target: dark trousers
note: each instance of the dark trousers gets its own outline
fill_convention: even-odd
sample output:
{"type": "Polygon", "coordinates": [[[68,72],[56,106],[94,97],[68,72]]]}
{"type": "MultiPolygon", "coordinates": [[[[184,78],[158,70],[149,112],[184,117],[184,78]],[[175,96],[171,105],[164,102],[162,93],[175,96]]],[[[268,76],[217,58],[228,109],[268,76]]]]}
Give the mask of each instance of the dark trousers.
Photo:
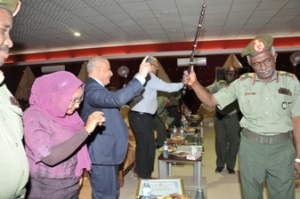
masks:
{"type": "Polygon", "coordinates": [[[171,125],[168,127],[173,128],[174,125],[178,127],[181,126],[181,114],[178,112],[177,107],[178,106],[169,106],[171,107],[167,107],[167,110],[169,114],[169,116],[174,118],[173,124],[169,124],[171,125]]]}
{"type": "Polygon", "coordinates": [[[154,126],[154,119],[152,115],[148,114],[141,114],[136,112],[130,111],[128,115],[130,126],[132,130],[136,140],[136,162],[135,171],[140,178],[148,179],[150,178],[154,168],[155,151],[154,126]]]}
{"type": "Polygon", "coordinates": [[[165,141],[166,141],[167,136],[166,132],[166,128],[164,123],[157,114],[154,117],[154,125],[157,132],[157,136],[156,141],[157,146],[163,146],[164,142],[165,141]]]}
{"type": "Polygon", "coordinates": [[[216,163],[217,167],[224,167],[226,163],[227,168],[234,169],[236,162],[237,155],[239,148],[240,136],[240,132],[241,128],[239,124],[240,117],[240,113],[235,113],[229,116],[220,117],[219,115],[216,115],[214,119],[215,133],[216,134],[215,141],[215,149],[217,158],[216,163]]]}
{"type": "Polygon", "coordinates": [[[97,165],[93,164],[92,167],[90,179],[92,188],[92,198],[95,199],[117,199],[119,194],[119,184],[118,175],[119,165],[105,166],[107,165],[97,165]]]}

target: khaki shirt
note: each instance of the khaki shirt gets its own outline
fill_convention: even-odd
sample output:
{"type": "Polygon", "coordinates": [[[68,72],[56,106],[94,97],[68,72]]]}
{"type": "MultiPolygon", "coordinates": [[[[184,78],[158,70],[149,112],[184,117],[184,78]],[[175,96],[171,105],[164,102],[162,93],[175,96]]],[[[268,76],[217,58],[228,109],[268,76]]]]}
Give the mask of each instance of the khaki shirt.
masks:
{"type": "Polygon", "coordinates": [[[241,126],[259,134],[277,134],[293,130],[293,124],[291,118],[293,117],[300,116],[300,102],[299,93],[300,85],[298,79],[293,74],[281,71],[275,71],[270,82],[265,83],[259,79],[255,73],[248,73],[243,75],[232,83],[230,85],[227,89],[223,89],[214,95],[219,104],[217,105],[221,109],[235,100],[238,99],[240,109],[243,114],[243,118],[240,122],[241,126]]]}
{"type": "MultiPolygon", "coordinates": [[[[216,111],[221,114],[224,115],[230,115],[235,113],[240,112],[238,104],[236,100],[232,103],[231,103],[222,109],[220,109],[217,105],[217,107],[216,111]]],[[[227,87],[227,84],[225,80],[221,80],[219,81],[214,83],[206,87],[211,94],[217,93],[220,90],[227,87]]]]}
{"type": "Polygon", "coordinates": [[[175,118],[169,116],[169,112],[166,110],[165,101],[167,98],[163,96],[158,96],[157,99],[157,110],[156,112],[163,122],[169,125],[173,122],[175,118]]]}
{"type": "Polygon", "coordinates": [[[11,94],[3,82],[4,78],[3,74],[0,74],[0,83],[1,81],[0,90],[0,199],[25,198],[25,186],[28,180],[29,172],[29,168],[27,159],[22,141],[23,135],[23,127],[21,118],[22,112],[20,108],[16,104],[11,94]]]}

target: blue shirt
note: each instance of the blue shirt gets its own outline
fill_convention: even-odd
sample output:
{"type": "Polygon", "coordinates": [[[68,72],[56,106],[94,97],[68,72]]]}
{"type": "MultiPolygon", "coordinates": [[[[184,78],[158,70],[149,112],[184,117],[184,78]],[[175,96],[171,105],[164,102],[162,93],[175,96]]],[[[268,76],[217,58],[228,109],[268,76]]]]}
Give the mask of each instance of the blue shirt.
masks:
{"type": "Polygon", "coordinates": [[[170,93],[173,92],[179,91],[185,85],[182,83],[167,83],[158,78],[157,76],[152,73],[149,73],[151,79],[146,82],[146,84],[145,89],[142,95],[143,99],[136,104],[131,108],[131,110],[139,112],[150,113],[148,114],[153,114],[156,112],[157,108],[157,91],[162,91],[170,93]]]}

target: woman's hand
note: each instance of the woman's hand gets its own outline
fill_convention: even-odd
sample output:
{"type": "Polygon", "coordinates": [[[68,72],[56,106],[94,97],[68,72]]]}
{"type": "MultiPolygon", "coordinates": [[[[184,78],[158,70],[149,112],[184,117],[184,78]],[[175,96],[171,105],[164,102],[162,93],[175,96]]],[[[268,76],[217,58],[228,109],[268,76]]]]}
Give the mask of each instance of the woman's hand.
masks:
{"type": "Polygon", "coordinates": [[[88,118],[86,123],[85,127],[84,127],[89,134],[91,134],[94,130],[96,127],[97,126],[101,126],[104,121],[105,121],[105,117],[103,116],[103,112],[98,111],[94,111],[96,112],[91,113],[88,118]]]}

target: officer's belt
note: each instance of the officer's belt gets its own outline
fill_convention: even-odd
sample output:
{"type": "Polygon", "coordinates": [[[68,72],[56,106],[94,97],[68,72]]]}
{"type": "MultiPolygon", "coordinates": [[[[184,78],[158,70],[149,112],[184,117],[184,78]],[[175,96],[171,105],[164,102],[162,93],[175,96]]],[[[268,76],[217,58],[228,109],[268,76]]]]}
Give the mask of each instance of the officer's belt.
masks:
{"type": "Polygon", "coordinates": [[[238,112],[228,113],[230,114],[224,115],[218,112],[216,112],[215,114],[215,118],[216,116],[219,120],[226,119],[227,119],[233,116],[237,115],[238,112]]]}
{"type": "Polygon", "coordinates": [[[291,133],[289,132],[285,133],[281,133],[277,135],[268,136],[264,135],[260,135],[251,131],[247,129],[244,129],[242,132],[243,135],[250,140],[251,140],[258,143],[263,144],[274,144],[279,143],[287,139],[291,138],[291,133]]]}

